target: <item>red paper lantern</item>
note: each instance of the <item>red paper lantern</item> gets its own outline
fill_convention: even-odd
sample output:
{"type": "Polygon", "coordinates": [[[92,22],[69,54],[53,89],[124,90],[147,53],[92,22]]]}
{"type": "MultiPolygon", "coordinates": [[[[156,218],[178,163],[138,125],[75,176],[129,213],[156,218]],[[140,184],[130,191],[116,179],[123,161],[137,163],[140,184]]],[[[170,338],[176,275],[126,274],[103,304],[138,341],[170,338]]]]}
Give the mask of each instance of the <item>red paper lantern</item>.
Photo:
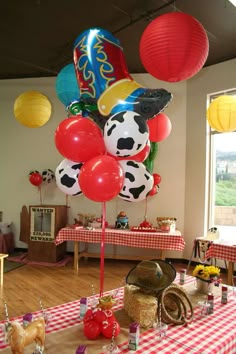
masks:
{"type": "Polygon", "coordinates": [[[189,78],[195,75],[203,66],[207,58],[209,50],[209,44],[207,35],[205,30],[198,20],[188,14],[177,12],[173,12],[159,16],[149,24],[143,33],[140,43],[140,54],[141,60],[146,70],[157,79],[169,82],[178,82],[189,78]]]}

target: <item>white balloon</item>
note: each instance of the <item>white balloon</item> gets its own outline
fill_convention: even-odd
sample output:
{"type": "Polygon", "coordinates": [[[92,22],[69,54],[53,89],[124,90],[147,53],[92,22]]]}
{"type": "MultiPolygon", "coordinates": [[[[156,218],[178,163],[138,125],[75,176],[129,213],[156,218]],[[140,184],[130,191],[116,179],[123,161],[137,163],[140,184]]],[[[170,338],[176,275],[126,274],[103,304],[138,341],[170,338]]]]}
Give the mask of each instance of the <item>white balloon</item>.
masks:
{"type": "Polygon", "coordinates": [[[148,171],[146,167],[143,163],[130,160],[124,160],[119,162],[123,169],[124,173],[124,183],[122,188],[119,194],[119,197],[124,200],[132,202],[138,202],[144,200],[153,187],[154,179],[152,174],[148,171]]]}
{"type": "Polygon", "coordinates": [[[78,177],[80,172],[80,170],[83,165],[83,163],[76,162],[66,159],[64,159],[58,166],[56,169],[55,173],[56,183],[57,187],[64,193],[68,195],[72,195],[73,196],[82,194],[82,192],[78,181],[78,177]]]}
{"type": "Polygon", "coordinates": [[[118,157],[127,157],[132,156],[140,152],[145,146],[149,138],[149,129],[147,124],[143,117],[137,113],[130,111],[124,111],[116,114],[109,118],[106,123],[104,129],[104,141],[107,151],[112,155],[118,157]]]}

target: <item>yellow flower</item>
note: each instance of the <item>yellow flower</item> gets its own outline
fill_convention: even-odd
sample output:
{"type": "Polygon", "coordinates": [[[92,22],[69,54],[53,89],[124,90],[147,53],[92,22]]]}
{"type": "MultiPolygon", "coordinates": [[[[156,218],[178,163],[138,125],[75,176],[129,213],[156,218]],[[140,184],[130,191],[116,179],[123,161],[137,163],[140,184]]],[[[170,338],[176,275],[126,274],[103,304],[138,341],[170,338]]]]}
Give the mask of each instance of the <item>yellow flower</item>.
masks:
{"type": "Polygon", "coordinates": [[[211,265],[212,266],[205,266],[202,264],[200,264],[195,267],[192,274],[193,276],[198,277],[204,279],[210,279],[211,277],[218,276],[220,273],[220,268],[216,267],[211,265]]]}

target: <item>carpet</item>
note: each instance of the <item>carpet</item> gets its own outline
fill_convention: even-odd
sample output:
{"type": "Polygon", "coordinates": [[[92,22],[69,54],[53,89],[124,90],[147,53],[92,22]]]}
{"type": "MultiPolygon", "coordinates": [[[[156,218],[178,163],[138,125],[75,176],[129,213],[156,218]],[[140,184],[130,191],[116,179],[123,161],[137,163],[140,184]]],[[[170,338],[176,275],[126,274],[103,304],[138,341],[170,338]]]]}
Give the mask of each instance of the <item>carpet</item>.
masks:
{"type": "Polygon", "coordinates": [[[49,266],[58,267],[67,266],[65,265],[72,261],[73,257],[68,255],[66,256],[61,260],[57,262],[44,262],[32,261],[28,259],[28,254],[26,253],[16,256],[10,257],[7,258],[9,262],[14,262],[19,263],[22,265],[26,264],[29,265],[34,265],[49,266]]]}
{"type": "Polygon", "coordinates": [[[7,259],[9,258],[5,258],[4,261],[4,273],[6,273],[13,270],[18,268],[24,266],[24,264],[20,262],[12,262],[7,259]]]}

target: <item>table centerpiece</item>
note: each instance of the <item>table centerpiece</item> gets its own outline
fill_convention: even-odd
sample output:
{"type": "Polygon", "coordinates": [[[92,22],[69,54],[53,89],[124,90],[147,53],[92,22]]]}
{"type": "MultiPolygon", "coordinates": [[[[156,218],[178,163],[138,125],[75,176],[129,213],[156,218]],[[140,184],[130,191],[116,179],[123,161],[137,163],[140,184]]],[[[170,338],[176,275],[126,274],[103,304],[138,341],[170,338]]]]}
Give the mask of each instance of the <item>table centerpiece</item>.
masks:
{"type": "Polygon", "coordinates": [[[222,280],[219,278],[220,272],[220,268],[212,265],[207,265],[199,264],[198,266],[197,264],[192,273],[192,274],[196,279],[196,285],[199,292],[206,294],[210,292],[213,292],[214,288],[214,286],[218,287],[222,280]]]}

